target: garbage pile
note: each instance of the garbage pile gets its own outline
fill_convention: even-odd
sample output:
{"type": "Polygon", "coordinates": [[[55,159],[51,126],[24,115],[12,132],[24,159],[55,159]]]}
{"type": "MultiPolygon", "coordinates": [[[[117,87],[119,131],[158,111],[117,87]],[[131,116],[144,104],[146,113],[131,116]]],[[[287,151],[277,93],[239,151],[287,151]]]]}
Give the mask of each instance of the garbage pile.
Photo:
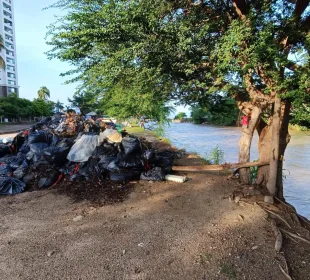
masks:
{"type": "Polygon", "coordinates": [[[90,180],[105,180],[125,182],[138,179],[160,181],[165,179],[165,175],[171,171],[175,154],[170,151],[160,152],[150,149],[137,138],[129,135],[125,131],[120,131],[112,124],[107,124],[102,121],[86,120],[79,115],[67,114],[65,118],[46,118],[28,129],[18,134],[12,141],[0,144],[0,194],[15,194],[23,192],[30,186],[37,188],[47,188],[57,185],[60,181],[79,182],[90,180]]]}

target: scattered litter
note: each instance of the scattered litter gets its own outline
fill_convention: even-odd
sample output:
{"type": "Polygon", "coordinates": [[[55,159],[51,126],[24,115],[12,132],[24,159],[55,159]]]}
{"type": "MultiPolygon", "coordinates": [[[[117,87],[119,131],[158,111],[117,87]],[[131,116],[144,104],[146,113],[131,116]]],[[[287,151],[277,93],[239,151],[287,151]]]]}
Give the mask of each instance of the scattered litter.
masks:
{"type": "Polygon", "coordinates": [[[165,178],[166,180],[171,181],[172,181],[180,183],[184,183],[187,179],[187,177],[186,176],[182,176],[172,175],[168,174],[170,175],[166,175],[165,178]]]}
{"type": "Polygon", "coordinates": [[[74,218],[73,219],[74,222],[81,221],[83,218],[84,217],[80,215],[74,218]]]}

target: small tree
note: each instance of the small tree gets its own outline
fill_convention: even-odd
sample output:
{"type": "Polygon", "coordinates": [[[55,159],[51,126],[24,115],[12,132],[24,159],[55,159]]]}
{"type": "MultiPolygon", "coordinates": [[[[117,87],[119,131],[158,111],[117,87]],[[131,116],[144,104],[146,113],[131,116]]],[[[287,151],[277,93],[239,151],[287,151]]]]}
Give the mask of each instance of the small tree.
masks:
{"type": "Polygon", "coordinates": [[[38,92],[38,98],[42,100],[48,100],[49,97],[50,99],[50,91],[47,87],[43,86],[38,90],[37,94],[38,92]]]}
{"type": "Polygon", "coordinates": [[[183,119],[187,117],[186,113],[184,112],[179,112],[175,117],[174,119],[183,119]]]}
{"type": "Polygon", "coordinates": [[[64,109],[64,104],[62,103],[58,100],[54,105],[54,109],[56,113],[58,113],[62,110],[64,109]]]}

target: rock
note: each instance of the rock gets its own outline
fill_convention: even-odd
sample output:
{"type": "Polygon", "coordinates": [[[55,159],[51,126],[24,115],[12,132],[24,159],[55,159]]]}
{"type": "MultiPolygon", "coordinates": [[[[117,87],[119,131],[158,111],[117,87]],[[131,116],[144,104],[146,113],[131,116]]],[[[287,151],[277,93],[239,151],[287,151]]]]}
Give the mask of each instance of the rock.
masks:
{"type": "Polygon", "coordinates": [[[138,274],[141,272],[141,268],[137,267],[136,266],[134,271],[137,275],[138,274]]]}
{"type": "Polygon", "coordinates": [[[250,249],[254,250],[258,249],[259,246],[254,246],[250,249]]]}
{"type": "Polygon", "coordinates": [[[49,251],[47,254],[48,257],[50,257],[55,254],[55,251],[49,251]]]}
{"type": "Polygon", "coordinates": [[[75,222],[79,221],[83,219],[83,216],[79,215],[80,216],[76,216],[75,218],[73,218],[74,223],[75,222]]]}
{"type": "Polygon", "coordinates": [[[265,203],[274,204],[274,200],[273,196],[266,196],[265,195],[264,200],[265,203]]]}

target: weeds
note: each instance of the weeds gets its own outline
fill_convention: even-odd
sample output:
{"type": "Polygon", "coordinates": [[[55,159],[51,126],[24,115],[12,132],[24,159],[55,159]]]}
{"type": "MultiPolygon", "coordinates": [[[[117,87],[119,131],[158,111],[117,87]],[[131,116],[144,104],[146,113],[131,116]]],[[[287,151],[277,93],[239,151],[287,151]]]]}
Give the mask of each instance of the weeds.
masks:
{"type": "MultiPolygon", "coordinates": [[[[256,166],[252,167],[250,167],[250,176],[251,184],[255,184],[256,182],[258,171],[258,167],[256,166]]],[[[256,162],[260,160],[258,160],[253,161],[256,162]]]]}
{"type": "Polygon", "coordinates": [[[225,263],[220,266],[220,272],[226,276],[230,279],[237,279],[237,276],[236,271],[234,265],[230,264],[227,264],[225,263]]]}
{"type": "Polygon", "coordinates": [[[199,256],[200,258],[200,264],[202,265],[206,264],[206,262],[210,261],[212,257],[211,254],[207,253],[204,253],[199,256]]]}
{"type": "Polygon", "coordinates": [[[211,152],[207,154],[206,160],[212,164],[216,165],[224,163],[224,151],[220,149],[219,145],[215,145],[217,146],[215,148],[211,150],[211,152]]]}

